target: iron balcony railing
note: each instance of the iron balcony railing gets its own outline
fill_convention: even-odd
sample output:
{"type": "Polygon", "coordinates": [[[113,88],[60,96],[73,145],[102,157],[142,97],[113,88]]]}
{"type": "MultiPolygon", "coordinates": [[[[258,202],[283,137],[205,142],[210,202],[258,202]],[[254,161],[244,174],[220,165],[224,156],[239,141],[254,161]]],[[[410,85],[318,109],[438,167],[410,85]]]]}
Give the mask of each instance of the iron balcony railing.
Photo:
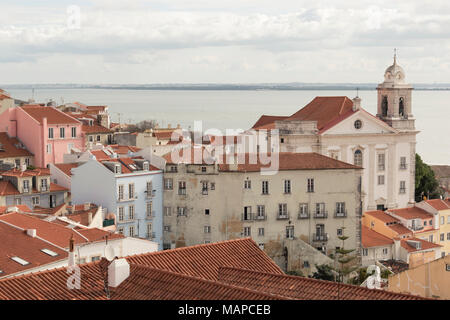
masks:
{"type": "Polygon", "coordinates": [[[277,213],[276,219],[279,220],[285,220],[289,219],[289,213],[287,212],[282,213],[278,212],[277,213]]]}
{"type": "Polygon", "coordinates": [[[405,163],[400,163],[399,168],[401,170],[406,170],[407,168],[407,164],[405,163]]]}
{"type": "Polygon", "coordinates": [[[314,218],[323,219],[321,218],[326,218],[328,217],[328,213],[327,210],[323,210],[325,211],[315,211],[314,214],[314,218]]]}
{"type": "Polygon", "coordinates": [[[242,221],[253,221],[253,218],[252,213],[242,213],[241,218],[242,221]]]}
{"type": "Polygon", "coordinates": [[[113,219],[104,219],[103,222],[103,227],[106,227],[111,226],[115,224],[115,220],[113,219]]]}
{"type": "Polygon", "coordinates": [[[323,242],[328,241],[328,234],[326,233],[317,233],[319,234],[314,233],[313,236],[313,241],[318,241],[323,242]]]}
{"type": "Polygon", "coordinates": [[[343,218],[347,217],[347,210],[339,211],[336,210],[334,214],[334,217],[337,218],[343,218]]]}
{"type": "Polygon", "coordinates": [[[298,219],[309,219],[310,217],[310,213],[308,212],[299,212],[298,217],[298,219]]]}
{"type": "Polygon", "coordinates": [[[256,215],[254,218],[254,220],[262,221],[267,219],[267,216],[264,214],[260,215],[256,215]]]}

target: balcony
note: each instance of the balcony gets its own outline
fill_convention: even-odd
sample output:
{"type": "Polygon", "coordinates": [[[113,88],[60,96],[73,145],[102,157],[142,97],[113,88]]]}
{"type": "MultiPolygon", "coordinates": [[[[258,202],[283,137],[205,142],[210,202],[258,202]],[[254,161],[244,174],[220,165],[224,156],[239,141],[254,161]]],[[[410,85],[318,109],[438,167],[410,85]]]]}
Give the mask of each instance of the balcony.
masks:
{"type": "Polygon", "coordinates": [[[346,218],[347,216],[347,210],[343,210],[345,211],[335,211],[334,216],[336,218],[346,218]]]}
{"type": "Polygon", "coordinates": [[[254,219],[256,221],[262,221],[267,220],[267,216],[264,214],[262,215],[256,215],[254,219]]]}
{"type": "Polygon", "coordinates": [[[186,189],[178,189],[178,195],[186,195],[186,189]]]}
{"type": "Polygon", "coordinates": [[[310,213],[308,212],[300,212],[298,215],[298,219],[309,219],[310,217],[310,213]]]}
{"type": "Polygon", "coordinates": [[[279,220],[288,220],[289,218],[289,213],[285,213],[287,212],[283,213],[277,212],[277,214],[276,219],[279,220]]]}
{"type": "Polygon", "coordinates": [[[253,218],[252,213],[242,213],[241,220],[242,221],[253,221],[253,218]]]}
{"type": "Polygon", "coordinates": [[[146,198],[150,198],[155,197],[156,193],[156,190],[148,190],[144,191],[146,194],[146,198]]]}
{"type": "Polygon", "coordinates": [[[115,224],[115,220],[113,219],[107,219],[103,220],[103,227],[106,227],[111,226],[115,224]]]}
{"type": "Polygon", "coordinates": [[[400,163],[399,168],[401,170],[406,170],[407,168],[407,164],[405,163],[400,163]]]}
{"type": "Polygon", "coordinates": [[[420,226],[413,226],[412,229],[414,231],[419,231],[424,229],[424,226],[422,225],[420,226]]]}
{"type": "Polygon", "coordinates": [[[208,195],[208,189],[202,189],[202,195],[208,195]]]}
{"type": "Polygon", "coordinates": [[[41,192],[47,192],[48,191],[48,187],[46,186],[41,186],[40,191],[41,192]]]}
{"type": "Polygon", "coordinates": [[[323,219],[328,217],[328,213],[325,209],[324,211],[316,211],[314,214],[314,218],[319,219],[323,219]]]}
{"type": "Polygon", "coordinates": [[[318,242],[324,242],[328,241],[328,234],[326,233],[320,233],[318,234],[314,233],[313,236],[313,241],[318,242]]]}

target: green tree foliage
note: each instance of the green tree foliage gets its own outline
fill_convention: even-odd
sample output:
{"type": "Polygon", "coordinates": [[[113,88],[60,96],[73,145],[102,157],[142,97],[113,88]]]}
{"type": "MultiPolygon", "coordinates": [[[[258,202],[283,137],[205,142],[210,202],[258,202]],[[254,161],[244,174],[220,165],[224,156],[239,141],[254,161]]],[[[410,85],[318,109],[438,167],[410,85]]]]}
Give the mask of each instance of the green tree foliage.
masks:
{"type": "Polygon", "coordinates": [[[422,161],[421,157],[416,153],[416,160],[415,183],[415,201],[419,202],[423,200],[423,195],[430,199],[438,198],[442,195],[442,191],[431,167],[422,161]]]}
{"type": "Polygon", "coordinates": [[[337,282],[344,282],[348,277],[350,273],[356,270],[359,267],[353,263],[357,256],[351,253],[355,251],[355,249],[345,249],[345,241],[349,237],[344,235],[345,227],[342,227],[342,235],[337,237],[342,241],[342,247],[336,249],[336,258],[339,265],[336,271],[338,272],[338,277],[337,282]]]}
{"type": "Polygon", "coordinates": [[[316,264],[315,266],[317,270],[318,271],[315,271],[311,277],[311,278],[323,280],[334,281],[335,279],[334,271],[332,267],[330,265],[326,264],[318,265],[316,264]]]}

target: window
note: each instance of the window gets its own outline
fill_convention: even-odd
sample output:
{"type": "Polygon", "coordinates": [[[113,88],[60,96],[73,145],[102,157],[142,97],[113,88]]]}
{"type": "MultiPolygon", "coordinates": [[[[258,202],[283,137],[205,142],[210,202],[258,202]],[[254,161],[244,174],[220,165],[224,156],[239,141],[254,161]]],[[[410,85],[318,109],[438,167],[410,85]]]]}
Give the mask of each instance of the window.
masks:
{"type": "Polygon", "coordinates": [[[177,215],[180,216],[186,216],[187,210],[187,208],[185,207],[177,207],[177,215]]]}
{"type": "Polygon", "coordinates": [[[171,226],[169,225],[165,226],[164,227],[164,231],[167,232],[171,232],[171,226]]]}
{"type": "Polygon", "coordinates": [[[445,217],[443,216],[440,217],[441,223],[442,225],[445,224],[445,217]]]}
{"type": "Polygon", "coordinates": [[[201,167],[201,171],[205,173],[207,170],[207,168],[205,167],[201,167]]]}
{"type": "Polygon", "coordinates": [[[151,217],[153,214],[152,215],[153,209],[153,204],[150,200],[150,202],[147,202],[146,205],[146,213],[147,217],[151,217]]]}
{"type": "Polygon", "coordinates": [[[210,215],[210,209],[205,209],[205,215],[210,215]]]}
{"type": "Polygon", "coordinates": [[[119,234],[122,234],[123,236],[124,230],[123,226],[122,228],[121,226],[118,230],[119,234]]]}
{"type": "Polygon", "coordinates": [[[446,234],[442,233],[440,235],[440,241],[445,241],[445,235],[446,234]]]}
{"type": "Polygon", "coordinates": [[[309,214],[308,209],[308,204],[306,203],[300,203],[299,206],[299,213],[300,217],[308,217],[309,214]]]}
{"type": "Polygon", "coordinates": [[[244,227],[243,235],[246,237],[252,236],[251,235],[251,227],[244,227]]]}
{"type": "Polygon", "coordinates": [[[100,260],[100,256],[94,256],[91,258],[91,262],[94,262],[100,260]]]}
{"type": "Polygon", "coordinates": [[[399,115],[400,117],[404,117],[405,116],[404,111],[405,111],[404,108],[404,99],[405,98],[401,97],[399,99],[399,115]]]}
{"type": "Polygon", "coordinates": [[[144,163],[143,161],[143,170],[145,171],[149,171],[149,162],[145,161],[144,163]]]}
{"type": "Polygon", "coordinates": [[[33,197],[32,198],[32,205],[35,206],[39,205],[40,203],[40,198],[37,196],[33,197]]]}
{"type": "Polygon", "coordinates": [[[345,202],[337,202],[336,205],[336,215],[339,216],[345,216],[346,214],[345,206],[345,202]]]}
{"type": "Polygon", "coordinates": [[[357,120],[354,122],[354,126],[356,129],[360,129],[362,126],[362,122],[361,120],[357,120]]]}
{"type": "Polygon", "coordinates": [[[134,217],[135,209],[134,205],[130,205],[129,208],[129,218],[130,220],[134,220],[134,217]]]}
{"type": "Polygon", "coordinates": [[[363,248],[362,251],[363,256],[368,256],[368,249],[367,248],[363,248]]]}
{"type": "Polygon", "coordinates": [[[202,183],[202,193],[203,195],[207,195],[208,193],[208,183],[209,182],[205,181],[200,182],[202,183]]]}
{"type": "Polygon", "coordinates": [[[149,223],[147,225],[147,231],[146,229],[147,233],[147,238],[152,238],[152,225],[153,224],[149,223]]]}
{"type": "Polygon", "coordinates": [[[362,151],[358,149],[354,152],[354,165],[358,166],[362,166],[363,162],[362,153],[362,151]]]}
{"type": "Polygon", "coordinates": [[[153,194],[153,188],[152,181],[147,181],[146,184],[146,193],[147,197],[151,197],[153,194]]]}
{"type": "Polygon", "coordinates": [[[54,137],[54,129],[52,128],[48,128],[48,137],[49,139],[53,139],[54,137]]]}
{"type": "Polygon", "coordinates": [[[251,206],[246,206],[244,207],[243,220],[246,221],[252,220],[252,213],[251,206]]]}
{"type": "Polygon", "coordinates": [[[215,183],[213,182],[211,182],[210,187],[211,190],[215,190],[215,183]]]}
{"type": "Polygon", "coordinates": [[[135,189],[134,183],[130,183],[132,184],[129,184],[129,199],[134,199],[135,195],[134,191],[135,189]]]}
{"type": "Polygon", "coordinates": [[[265,206],[263,205],[257,205],[257,216],[256,218],[261,220],[265,218],[265,206]]]}
{"type": "Polygon", "coordinates": [[[384,153],[380,153],[379,155],[378,153],[378,170],[380,171],[384,171],[385,169],[385,155],[384,153]]]}
{"type": "Polygon", "coordinates": [[[378,175],[378,185],[384,185],[385,183],[385,176],[383,175],[378,175]]]}
{"type": "Polygon", "coordinates": [[[450,232],[448,232],[447,235],[447,240],[450,240],[450,232]]]}
{"type": "Polygon", "coordinates": [[[211,227],[209,226],[204,226],[204,233],[211,233],[211,227]]]}
{"type": "Polygon", "coordinates": [[[264,236],[264,228],[258,228],[258,236],[264,236]]]}
{"type": "Polygon", "coordinates": [[[387,248],[383,248],[383,252],[382,250],[383,254],[383,255],[387,255],[388,253],[388,249],[387,248]]]}
{"type": "Polygon", "coordinates": [[[307,192],[314,192],[314,179],[312,178],[308,178],[307,183],[307,192]]]}
{"type": "Polygon", "coordinates": [[[41,191],[45,191],[43,192],[47,191],[47,179],[41,179],[41,191]]]}
{"type": "Polygon", "coordinates": [[[134,226],[130,226],[129,229],[129,235],[130,237],[134,237],[135,233],[135,229],[134,226]]]}
{"type": "Polygon", "coordinates": [[[285,180],[284,183],[284,193],[286,194],[290,194],[291,192],[291,181],[289,180],[285,180]]]}
{"type": "Polygon", "coordinates": [[[101,136],[99,135],[96,136],[96,141],[99,142],[101,141],[101,136]]]}
{"type": "Polygon", "coordinates": [[[186,195],[186,182],[184,181],[179,181],[178,194],[181,195],[186,195]]]}
{"type": "Polygon", "coordinates": [[[23,180],[23,191],[24,193],[28,193],[30,191],[29,184],[29,180],[23,180]]]}
{"type": "Polygon", "coordinates": [[[123,221],[124,219],[124,209],[123,207],[119,207],[118,210],[119,221],[123,221]]]}
{"type": "Polygon", "coordinates": [[[406,182],[404,181],[400,181],[400,188],[399,193],[402,194],[406,193],[406,182]]]}
{"type": "Polygon", "coordinates": [[[262,181],[262,194],[266,195],[269,194],[269,182],[267,181],[262,181]]]}
{"type": "Polygon", "coordinates": [[[172,172],[177,172],[177,166],[171,166],[169,171],[172,172]]]}
{"type": "Polygon", "coordinates": [[[427,226],[427,222],[428,221],[424,220],[424,226],[427,226]]]}
{"type": "Polygon", "coordinates": [[[119,185],[118,188],[118,200],[123,200],[124,198],[124,187],[123,185],[119,185]]]}
{"type": "Polygon", "coordinates": [[[65,138],[65,129],[66,128],[62,127],[60,129],[60,138],[65,138]]]}
{"type": "Polygon", "coordinates": [[[382,116],[386,117],[387,116],[388,108],[388,101],[387,96],[383,96],[381,108],[382,114],[382,116]]]}
{"type": "Polygon", "coordinates": [[[294,226],[287,226],[286,229],[286,238],[289,239],[293,239],[294,237],[294,226]]]}
{"type": "Polygon", "coordinates": [[[171,216],[171,207],[164,207],[164,216],[171,216]]]}
{"type": "Polygon", "coordinates": [[[447,218],[447,224],[450,224],[450,214],[447,218]]]}
{"type": "Polygon", "coordinates": [[[400,157],[400,170],[401,168],[403,170],[407,168],[406,159],[406,157],[400,157]]]}
{"type": "Polygon", "coordinates": [[[93,140],[94,140],[92,135],[89,135],[88,138],[89,138],[89,142],[93,142],[93,140]]]}
{"type": "Polygon", "coordinates": [[[167,190],[172,190],[173,188],[173,179],[171,178],[168,178],[164,179],[164,189],[167,190]]]}
{"type": "Polygon", "coordinates": [[[288,213],[287,208],[287,204],[285,203],[281,203],[280,205],[279,203],[279,208],[278,215],[280,218],[284,218],[287,217],[288,213]]]}
{"type": "Polygon", "coordinates": [[[343,234],[343,229],[339,228],[338,230],[337,228],[337,236],[342,236],[343,234]]]}
{"type": "Polygon", "coordinates": [[[251,189],[251,180],[245,180],[244,183],[244,189],[251,189]]]}
{"type": "Polygon", "coordinates": [[[258,245],[261,250],[264,250],[264,243],[259,243],[258,245]]]}
{"type": "Polygon", "coordinates": [[[25,158],[25,164],[28,166],[26,167],[30,166],[30,159],[29,158],[25,158]]]}
{"type": "Polygon", "coordinates": [[[74,147],[74,144],[73,143],[69,143],[67,146],[67,153],[71,153],[71,151],[74,147]]]}
{"type": "Polygon", "coordinates": [[[325,203],[316,203],[315,217],[324,218],[326,218],[325,203]]]}
{"type": "Polygon", "coordinates": [[[51,144],[47,144],[46,148],[47,154],[51,154],[52,152],[52,145],[51,144]]]}
{"type": "Polygon", "coordinates": [[[76,127],[72,127],[71,130],[71,134],[72,138],[76,138],[76,127]]]}

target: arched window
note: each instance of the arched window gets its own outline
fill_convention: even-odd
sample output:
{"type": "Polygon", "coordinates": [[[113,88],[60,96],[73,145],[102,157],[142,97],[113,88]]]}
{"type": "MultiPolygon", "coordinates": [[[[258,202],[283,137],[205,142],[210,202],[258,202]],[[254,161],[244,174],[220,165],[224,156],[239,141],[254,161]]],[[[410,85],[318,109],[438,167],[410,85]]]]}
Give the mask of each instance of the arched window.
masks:
{"type": "Polygon", "coordinates": [[[362,152],[361,150],[357,149],[354,153],[354,165],[358,166],[362,166],[363,161],[362,152]]]}
{"type": "Polygon", "coordinates": [[[387,96],[383,96],[382,105],[381,107],[382,111],[382,116],[387,116],[388,108],[388,101],[387,96]]]}
{"type": "Polygon", "coordinates": [[[399,102],[399,115],[400,117],[404,117],[404,98],[402,97],[400,97],[399,102]]]}

